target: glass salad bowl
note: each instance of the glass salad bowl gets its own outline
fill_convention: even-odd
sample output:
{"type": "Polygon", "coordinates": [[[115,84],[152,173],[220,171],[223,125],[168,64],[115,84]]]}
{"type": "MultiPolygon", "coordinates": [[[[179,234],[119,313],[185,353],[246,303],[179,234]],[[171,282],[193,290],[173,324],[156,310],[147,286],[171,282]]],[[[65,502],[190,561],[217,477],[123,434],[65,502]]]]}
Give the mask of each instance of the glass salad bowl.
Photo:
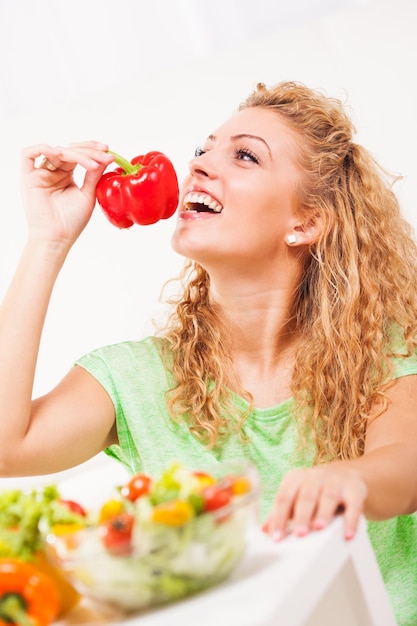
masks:
{"type": "Polygon", "coordinates": [[[48,557],[60,568],[79,592],[94,601],[128,612],[136,611],[180,599],[217,584],[229,576],[243,556],[250,524],[257,522],[259,494],[258,472],[248,463],[220,464],[215,471],[191,471],[180,464],[173,464],[156,480],[142,474],[137,474],[115,490],[114,494],[95,512],[88,511],[84,528],[48,533],[46,540],[48,557]]]}

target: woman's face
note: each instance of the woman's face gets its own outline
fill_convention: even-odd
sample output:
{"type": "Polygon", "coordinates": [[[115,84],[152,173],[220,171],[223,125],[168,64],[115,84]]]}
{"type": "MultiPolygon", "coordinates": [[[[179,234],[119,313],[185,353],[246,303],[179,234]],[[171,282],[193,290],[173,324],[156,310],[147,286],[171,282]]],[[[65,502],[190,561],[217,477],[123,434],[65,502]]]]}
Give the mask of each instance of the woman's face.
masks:
{"type": "Polygon", "coordinates": [[[300,170],[296,162],[297,146],[295,136],[273,111],[261,108],[247,108],[237,113],[210,136],[196,153],[190,164],[190,171],[181,187],[179,210],[177,224],[172,240],[173,248],[181,255],[194,259],[209,271],[217,266],[236,267],[240,270],[262,271],[266,263],[269,267],[289,252],[285,239],[296,223],[296,189],[300,180],[300,170]]]}

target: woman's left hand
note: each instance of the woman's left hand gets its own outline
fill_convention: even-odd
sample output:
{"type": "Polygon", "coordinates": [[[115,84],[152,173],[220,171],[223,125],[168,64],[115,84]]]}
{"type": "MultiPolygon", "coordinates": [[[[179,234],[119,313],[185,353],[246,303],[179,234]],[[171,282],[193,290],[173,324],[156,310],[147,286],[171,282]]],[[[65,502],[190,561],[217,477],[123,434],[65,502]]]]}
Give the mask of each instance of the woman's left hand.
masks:
{"type": "Polygon", "coordinates": [[[359,471],[348,462],[341,461],[305,469],[298,469],[292,470],[286,474],[275,497],[272,509],[263,526],[263,530],[275,540],[280,540],[288,534],[290,525],[294,534],[302,537],[312,530],[319,530],[325,528],[338,513],[343,513],[345,520],[345,539],[351,539],[355,535],[360,517],[363,512],[368,490],[367,486],[359,471]]]}

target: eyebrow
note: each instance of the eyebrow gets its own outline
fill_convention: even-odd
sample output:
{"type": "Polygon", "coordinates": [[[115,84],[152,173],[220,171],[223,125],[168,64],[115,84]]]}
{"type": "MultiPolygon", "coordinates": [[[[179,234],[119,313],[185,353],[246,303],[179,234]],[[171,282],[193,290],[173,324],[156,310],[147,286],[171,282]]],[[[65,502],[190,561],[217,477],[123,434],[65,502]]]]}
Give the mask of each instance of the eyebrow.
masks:
{"type": "MultiPolygon", "coordinates": [[[[259,136],[246,133],[241,133],[243,134],[238,134],[231,137],[231,141],[236,141],[242,139],[253,139],[262,142],[266,148],[268,152],[270,158],[272,159],[272,155],[271,150],[269,146],[265,140],[261,137],[259,136]]],[[[208,140],[214,141],[216,140],[216,136],[211,134],[208,138],[208,140]]]]}

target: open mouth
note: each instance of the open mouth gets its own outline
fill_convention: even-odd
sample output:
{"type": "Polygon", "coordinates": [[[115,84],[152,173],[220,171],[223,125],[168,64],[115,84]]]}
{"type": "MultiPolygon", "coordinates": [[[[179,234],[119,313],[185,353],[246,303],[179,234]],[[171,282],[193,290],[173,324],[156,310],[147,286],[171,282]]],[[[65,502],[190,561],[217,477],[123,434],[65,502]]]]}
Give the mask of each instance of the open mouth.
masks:
{"type": "Polygon", "coordinates": [[[184,206],[187,212],[188,211],[215,213],[220,213],[223,209],[222,205],[221,205],[213,198],[209,195],[205,193],[190,192],[185,196],[184,201],[184,206]]]}

